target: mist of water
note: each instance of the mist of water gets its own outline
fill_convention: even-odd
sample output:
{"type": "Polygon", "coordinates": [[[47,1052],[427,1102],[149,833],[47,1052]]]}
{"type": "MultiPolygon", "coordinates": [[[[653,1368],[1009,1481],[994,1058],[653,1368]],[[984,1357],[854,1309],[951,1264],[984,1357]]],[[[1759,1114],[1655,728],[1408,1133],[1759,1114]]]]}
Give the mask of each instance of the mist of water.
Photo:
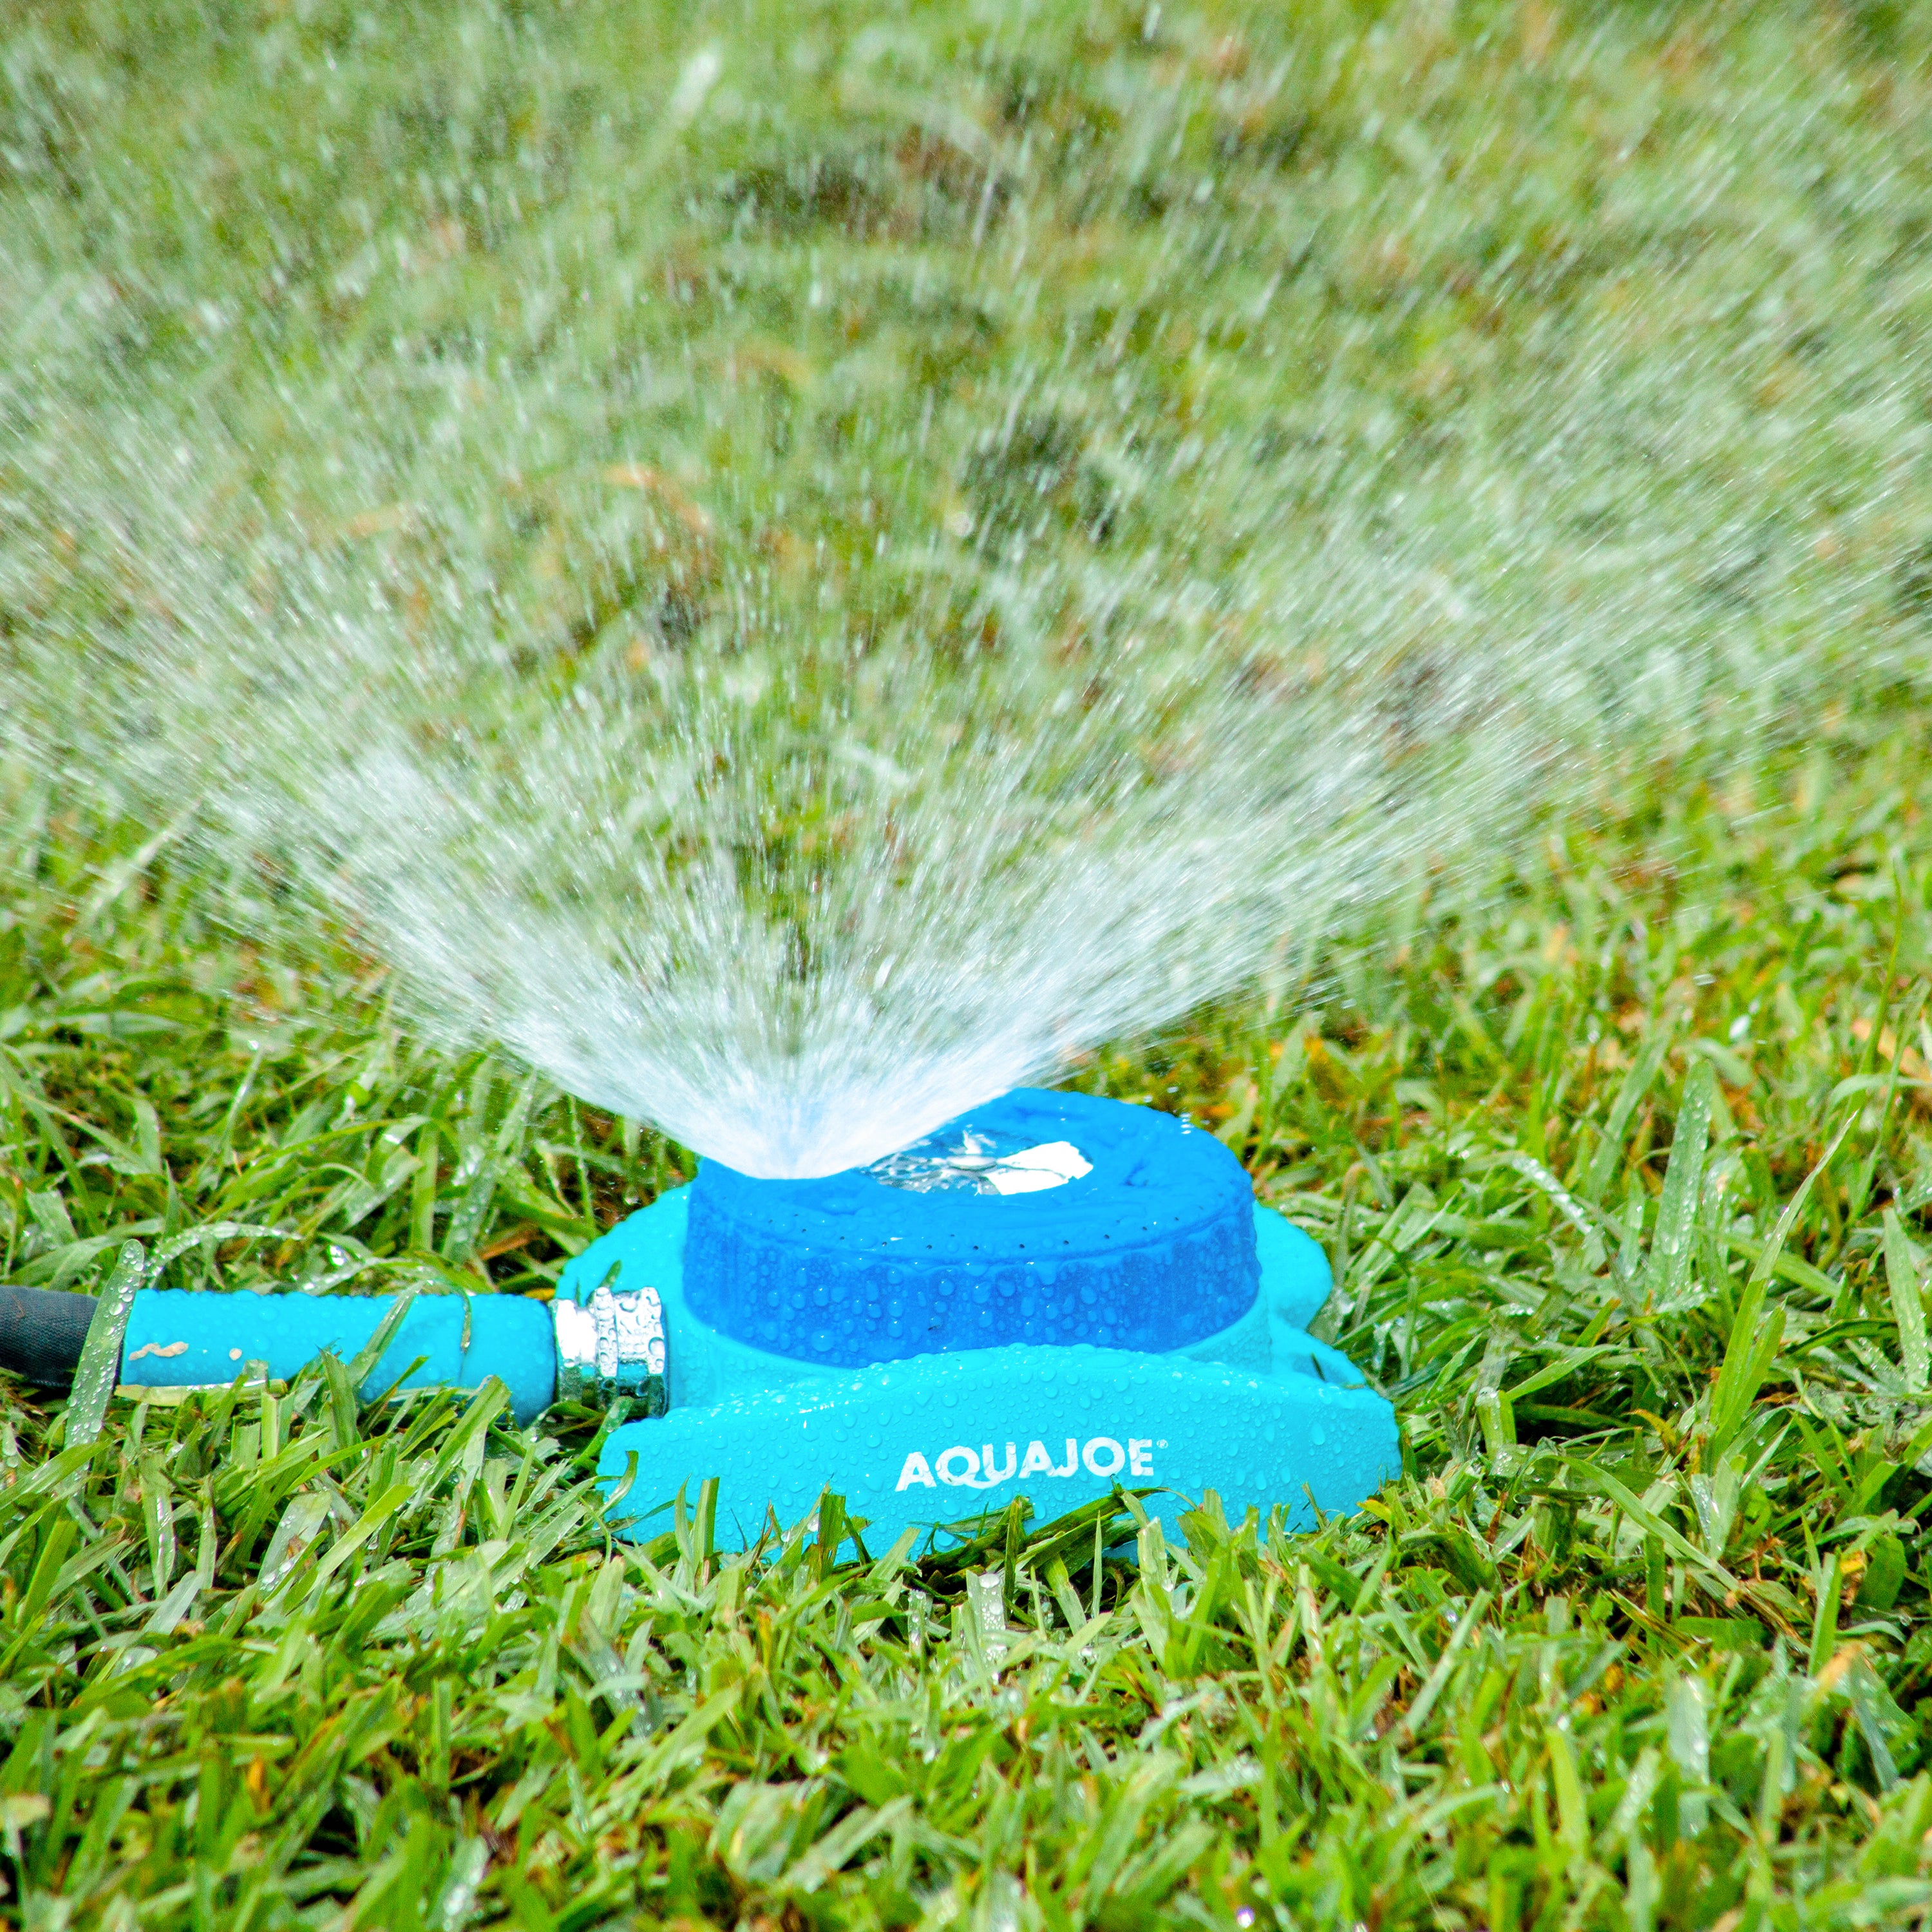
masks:
{"type": "MultiPolygon", "coordinates": [[[[249,350],[209,351],[198,384],[130,364],[124,297],[46,209],[11,230],[0,556],[8,740],[37,765],[164,826],[210,875],[242,872],[292,920],[318,913],[391,964],[422,1027],[452,1042],[496,1041],[568,1088],[750,1174],[821,1174],[874,1159],[1099,1040],[1142,1033],[1340,931],[1422,876],[1467,877],[1635,761],[1676,760],[1688,781],[1926,668],[1912,589],[1927,362],[1903,321],[1932,310],[1918,259],[1873,282],[1882,214],[1904,197],[1883,142],[1838,136],[1832,210],[1777,176],[1822,142],[1807,103],[1752,70],[1738,125],[1711,130],[1628,252],[1636,314],[1608,274],[1498,361],[1420,374],[1449,390],[1405,416],[1385,382],[1347,365],[1346,331],[1304,340],[1283,207],[1218,189],[1100,248],[1110,277],[1057,342],[1028,338],[1016,315],[1082,269],[1064,177],[1040,173],[989,109],[952,140],[982,164],[950,245],[714,219],[705,328],[682,311],[674,222],[626,236],[637,174],[588,175],[526,232],[514,299],[444,288],[435,321],[330,340],[297,372],[249,350]],[[997,314],[1018,342],[956,381],[908,382],[906,357],[838,346],[820,309],[898,300],[934,341],[997,314]],[[1187,344],[1151,358],[1132,345],[1149,328],[1187,344]],[[610,321],[648,301],[650,328],[610,321]]],[[[651,183],[737,57],[706,45],[668,64],[651,183]]],[[[1341,227],[1452,202],[1438,152],[1341,227]]],[[[379,225],[334,272],[379,278],[404,236],[379,225]]],[[[1506,203],[1508,180],[1460,190],[1470,221],[1506,203]]],[[[1436,288],[1428,269],[1387,271],[1400,290],[1436,288]]],[[[453,206],[486,172],[454,164],[453,206]]]]}

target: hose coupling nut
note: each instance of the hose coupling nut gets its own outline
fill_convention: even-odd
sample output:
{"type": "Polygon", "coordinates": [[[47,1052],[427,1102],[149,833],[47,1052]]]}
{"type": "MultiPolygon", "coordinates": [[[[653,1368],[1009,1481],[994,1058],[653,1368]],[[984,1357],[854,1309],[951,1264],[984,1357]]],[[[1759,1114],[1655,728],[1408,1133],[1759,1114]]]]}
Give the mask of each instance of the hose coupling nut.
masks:
{"type": "Polygon", "coordinates": [[[557,1398],[608,1408],[622,1399],[631,1406],[633,1414],[659,1417],[668,1408],[668,1338],[661,1299],[655,1288],[646,1286],[623,1293],[614,1293],[609,1278],[581,1303],[560,1296],[552,1304],[557,1361],[557,1398]]]}

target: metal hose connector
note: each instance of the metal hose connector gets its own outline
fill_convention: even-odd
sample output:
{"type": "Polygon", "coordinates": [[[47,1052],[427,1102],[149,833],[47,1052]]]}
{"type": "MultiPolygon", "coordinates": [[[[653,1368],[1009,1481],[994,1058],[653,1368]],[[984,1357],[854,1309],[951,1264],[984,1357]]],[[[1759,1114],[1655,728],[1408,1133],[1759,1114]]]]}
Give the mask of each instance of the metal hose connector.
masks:
{"type": "Polygon", "coordinates": [[[635,1415],[661,1417],[669,1408],[668,1336],[661,1298],[649,1286],[621,1294],[613,1292],[608,1278],[583,1303],[561,1296],[552,1304],[557,1362],[556,1397],[607,1408],[622,1398],[635,1415]]]}

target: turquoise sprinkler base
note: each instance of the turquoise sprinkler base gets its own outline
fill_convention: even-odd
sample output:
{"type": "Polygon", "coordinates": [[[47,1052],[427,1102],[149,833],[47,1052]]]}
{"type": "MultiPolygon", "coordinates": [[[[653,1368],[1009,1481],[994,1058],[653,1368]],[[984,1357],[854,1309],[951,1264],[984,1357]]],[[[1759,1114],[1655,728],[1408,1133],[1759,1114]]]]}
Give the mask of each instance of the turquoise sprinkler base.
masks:
{"type": "Polygon", "coordinates": [[[655,1287],[663,1304],[671,1378],[668,1413],[613,1430],[598,1468],[620,1533],[640,1540],[662,1532],[680,1490],[693,1502],[706,1478],[720,1480],[715,1532],[721,1547],[746,1547],[774,1522],[786,1528],[808,1517],[826,1489],[841,1495],[877,1554],[905,1531],[968,1526],[1024,1496],[1043,1522],[1120,1488],[1144,1492],[1143,1508],[1168,1523],[1211,1489],[1232,1517],[1281,1504],[1292,1526],[1312,1527],[1316,1514],[1352,1513],[1400,1468],[1394,1412],[1342,1354],[1305,1332],[1331,1286],[1321,1248],[1276,1212],[1253,1208],[1260,1289],[1248,1310],[1227,1327],[1167,1352],[1063,1343],[970,1348],[842,1368],[770,1353],[722,1333],[694,1315],[685,1292],[685,1240],[692,1192],[685,1188],[632,1216],[592,1244],[563,1270],[558,1293],[582,1301],[621,1264],[616,1288],[655,1287]]]}

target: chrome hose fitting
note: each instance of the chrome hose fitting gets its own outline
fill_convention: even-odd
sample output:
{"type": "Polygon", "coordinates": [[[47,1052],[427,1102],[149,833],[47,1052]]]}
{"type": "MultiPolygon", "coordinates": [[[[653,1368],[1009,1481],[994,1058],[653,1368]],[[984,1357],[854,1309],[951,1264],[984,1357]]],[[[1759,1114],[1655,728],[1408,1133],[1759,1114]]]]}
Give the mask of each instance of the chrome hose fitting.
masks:
{"type": "Polygon", "coordinates": [[[557,1366],[556,1397],[608,1409],[621,1398],[630,1405],[634,1416],[661,1417],[668,1408],[668,1340],[662,1302],[656,1289],[647,1286],[622,1294],[613,1292],[609,1277],[582,1303],[560,1295],[552,1304],[557,1366]]]}

